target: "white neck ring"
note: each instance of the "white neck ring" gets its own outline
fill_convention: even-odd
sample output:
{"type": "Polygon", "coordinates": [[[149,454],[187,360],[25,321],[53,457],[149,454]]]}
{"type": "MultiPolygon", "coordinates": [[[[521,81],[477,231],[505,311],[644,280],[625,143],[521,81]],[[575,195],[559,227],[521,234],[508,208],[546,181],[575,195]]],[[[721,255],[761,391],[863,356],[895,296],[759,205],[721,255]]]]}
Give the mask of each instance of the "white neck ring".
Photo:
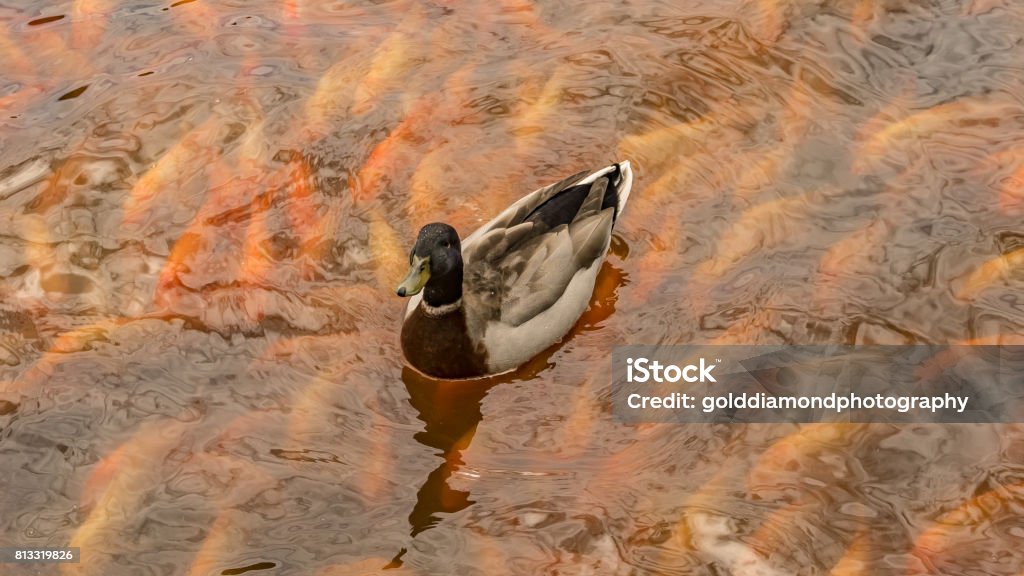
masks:
{"type": "Polygon", "coordinates": [[[421,301],[421,306],[425,315],[432,317],[438,317],[446,315],[459,309],[462,305],[462,299],[461,297],[453,303],[446,304],[439,306],[430,306],[425,300],[421,301]]]}

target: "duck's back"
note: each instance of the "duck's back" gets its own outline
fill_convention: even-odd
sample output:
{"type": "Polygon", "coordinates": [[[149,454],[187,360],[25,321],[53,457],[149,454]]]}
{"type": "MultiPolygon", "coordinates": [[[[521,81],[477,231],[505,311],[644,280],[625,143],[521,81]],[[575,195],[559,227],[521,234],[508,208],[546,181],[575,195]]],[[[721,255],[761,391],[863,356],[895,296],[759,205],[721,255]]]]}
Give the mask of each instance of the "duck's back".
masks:
{"type": "Polygon", "coordinates": [[[469,338],[486,349],[489,373],[500,372],[517,367],[560,339],[571,329],[588,305],[598,272],[610,243],[613,225],[629,194],[633,175],[627,161],[592,172],[582,172],[528,195],[465,240],[463,247],[465,267],[463,299],[469,338]]]}

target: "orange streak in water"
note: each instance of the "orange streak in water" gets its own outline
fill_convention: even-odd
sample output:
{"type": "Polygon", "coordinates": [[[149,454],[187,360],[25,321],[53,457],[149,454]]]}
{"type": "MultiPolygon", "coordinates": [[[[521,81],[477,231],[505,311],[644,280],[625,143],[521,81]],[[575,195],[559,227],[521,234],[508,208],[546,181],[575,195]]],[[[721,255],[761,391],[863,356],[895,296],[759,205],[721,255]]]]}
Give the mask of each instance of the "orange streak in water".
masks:
{"type": "Polygon", "coordinates": [[[980,162],[976,171],[977,176],[991,182],[993,175],[1000,175],[1010,172],[998,181],[998,205],[1001,212],[1008,215],[1012,213],[1024,213],[1024,147],[1015,147],[993,153],[986,161],[980,162]]]}
{"type": "Polygon", "coordinates": [[[276,264],[265,252],[262,243],[270,238],[271,234],[268,223],[270,216],[267,212],[252,214],[245,230],[238,279],[244,284],[258,286],[265,285],[270,274],[276,268],[276,264]]]}
{"type": "Polygon", "coordinates": [[[660,221],[660,225],[654,228],[657,232],[656,236],[652,237],[651,242],[641,256],[637,266],[638,270],[637,278],[630,291],[632,300],[636,302],[646,302],[653,294],[657,290],[661,288],[668,273],[678,267],[679,253],[682,238],[681,227],[678,223],[672,221],[673,215],[663,217],[660,221]]]}
{"type": "MultiPolygon", "coordinates": [[[[42,215],[33,214],[20,216],[18,222],[20,230],[18,236],[26,241],[26,259],[31,266],[37,270],[45,270],[53,266],[57,260],[57,256],[52,245],[53,239],[50,233],[50,228],[46,217],[42,215]]],[[[32,296],[42,297],[41,293],[32,296]]]]}
{"type": "Polygon", "coordinates": [[[815,290],[815,299],[820,307],[827,309],[831,305],[839,305],[843,298],[843,289],[848,280],[857,277],[871,269],[874,261],[884,258],[885,246],[891,235],[890,227],[885,220],[873,220],[833,243],[822,256],[814,280],[815,290]]]}
{"type": "MultiPolygon", "coordinates": [[[[38,78],[38,71],[35,64],[28,56],[22,48],[22,43],[12,39],[10,26],[0,27],[0,52],[3,56],[4,71],[6,76],[18,76],[28,78],[38,78]]],[[[6,108],[4,99],[0,99],[0,108],[6,108]]]]}
{"type": "Polygon", "coordinates": [[[415,102],[406,116],[386,137],[373,148],[355,180],[350,183],[354,200],[358,205],[377,199],[388,181],[393,181],[394,174],[400,171],[401,167],[412,165],[419,154],[420,144],[433,136],[436,108],[439,102],[438,96],[430,95],[415,102]]]}
{"type": "Polygon", "coordinates": [[[358,484],[362,495],[370,502],[381,502],[386,501],[388,495],[386,490],[390,483],[389,479],[394,478],[396,456],[394,452],[395,441],[391,424],[374,401],[370,407],[370,427],[367,445],[367,457],[359,468],[360,480],[358,484]]]}
{"type": "Polygon", "coordinates": [[[220,15],[209,3],[198,0],[183,3],[179,0],[168,0],[170,16],[177,25],[186,30],[188,34],[205,39],[213,39],[217,33],[221,31],[219,27],[220,15]]]}
{"type": "Polygon", "coordinates": [[[972,300],[978,296],[985,290],[998,281],[1009,282],[1014,271],[1024,265],[1024,248],[1019,248],[1009,253],[1004,254],[987,261],[967,275],[965,279],[959,281],[959,287],[954,287],[956,298],[963,300],[972,300]]]}
{"type": "Polygon", "coordinates": [[[408,81],[411,72],[429,58],[430,54],[423,52],[423,47],[417,37],[419,31],[429,27],[418,4],[409,5],[411,9],[390,35],[377,45],[368,72],[355,87],[354,95],[353,112],[359,115],[364,115],[376,108],[383,94],[389,91],[399,89],[408,81]]]}
{"type": "Polygon", "coordinates": [[[847,547],[842,557],[835,563],[830,571],[828,576],[869,576],[874,573],[870,570],[872,554],[875,548],[871,540],[868,526],[862,526],[847,547]]]}
{"type": "Polygon", "coordinates": [[[360,406],[365,406],[362,420],[367,426],[358,432],[363,441],[359,449],[347,451],[344,455],[346,466],[363,496],[369,501],[380,502],[387,496],[388,479],[393,477],[394,458],[392,433],[394,428],[378,404],[370,378],[357,370],[361,363],[357,351],[366,344],[356,336],[341,335],[322,337],[301,337],[284,340],[267,348],[263,356],[271,360],[295,362],[289,358],[294,357],[299,364],[316,365],[317,373],[292,396],[285,437],[288,443],[295,446],[310,446],[324,438],[332,438],[338,431],[331,423],[339,405],[345,404],[349,410],[358,410],[360,406]],[[363,394],[352,406],[353,394],[363,394]]]}
{"type": "MultiPolygon", "coordinates": [[[[18,37],[17,42],[24,49],[23,53],[30,56],[33,60],[31,74],[33,78],[42,79],[50,86],[67,86],[67,90],[86,84],[95,71],[92,60],[85,54],[77,51],[70,45],[63,32],[68,25],[66,19],[39,28],[27,30],[18,37]]],[[[4,64],[6,65],[6,54],[4,64]]]]}
{"type": "Polygon", "coordinates": [[[874,23],[876,18],[877,0],[859,0],[854,7],[851,16],[851,25],[852,29],[863,32],[867,32],[874,23]]]}
{"type": "MultiPolygon", "coordinates": [[[[794,158],[796,148],[805,137],[810,120],[819,111],[814,107],[817,103],[803,83],[794,80],[790,85],[782,104],[777,123],[777,142],[771,142],[763,149],[756,152],[752,161],[743,157],[733,160],[731,164],[736,174],[734,189],[737,196],[749,200],[755,195],[779,182],[780,176],[794,158]]],[[[774,116],[774,108],[779,104],[771,102],[760,112],[760,116],[767,118],[774,116]]]]}
{"type": "Polygon", "coordinates": [[[388,221],[386,217],[377,210],[370,212],[369,242],[377,278],[377,289],[388,291],[397,285],[405,274],[408,261],[406,248],[394,228],[388,221]]]}
{"type": "Polygon", "coordinates": [[[806,192],[792,196],[774,199],[753,206],[742,212],[725,234],[720,238],[713,258],[699,265],[696,270],[697,279],[708,280],[718,279],[739,262],[757,251],[764,251],[792,241],[803,228],[805,232],[808,226],[800,224],[800,215],[809,211],[817,204],[818,193],[806,192]]]}
{"type": "Polygon", "coordinates": [[[852,163],[851,170],[857,174],[863,174],[869,172],[873,162],[883,155],[888,145],[886,134],[898,132],[898,128],[892,128],[910,115],[909,109],[915,105],[914,87],[910,81],[905,81],[903,86],[899,93],[893,96],[859,126],[853,144],[854,148],[850,154],[852,163]]]}
{"type": "MultiPolygon", "coordinates": [[[[311,374],[307,382],[296,391],[290,402],[291,409],[288,420],[286,438],[294,444],[308,443],[319,435],[329,432],[328,422],[338,395],[345,391],[345,385],[332,378],[311,374]]],[[[286,339],[268,346],[263,355],[267,359],[289,359],[294,357],[300,362],[316,364],[318,373],[337,374],[338,367],[353,363],[358,343],[346,335],[326,337],[298,337],[286,339]],[[337,353],[329,355],[324,352],[328,348],[336,349],[337,353]]]]}
{"type": "MultiPolygon", "coordinates": [[[[471,78],[475,70],[475,63],[470,63],[449,76],[442,91],[443,98],[436,101],[430,127],[431,133],[421,138],[427,141],[415,170],[411,175],[408,185],[407,215],[413,231],[429,222],[444,221],[450,224],[465,236],[481,222],[495,216],[508,204],[506,195],[501,194],[473,194],[474,190],[484,189],[493,190],[505,180],[512,180],[511,176],[505,178],[503,157],[509,164],[515,163],[511,154],[496,145],[491,145],[494,135],[481,126],[476,115],[464,105],[472,91],[471,78]]],[[[523,194],[527,190],[515,190],[523,194]]]]}
{"type": "Polygon", "coordinates": [[[3,392],[7,395],[37,396],[54,374],[58,366],[71,357],[72,353],[86,350],[92,342],[104,340],[108,334],[118,326],[116,322],[109,320],[102,320],[95,323],[63,332],[54,338],[48,349],[14,380],[3,383],[3,392]]]}
{"type": "Polygon", "coordinates": [[[470,232],[463,226],[471,220],[471,214],[477,205],[476,200],[452,205],[452,198],[465,194],[465,190],[453,189],[457,182],[466,181],[456,171],[460,168],[473,165],[475,159],[471,157],[461,158],[451,156],[460,154],[464,149],[445,143],[425,154],[419,162],[415,171],[410,178],[407,194],[407,213],[411,229],[415,231],[429,222],[444,221],[456,228],[464,237],[470,232]]]}
{"type": "Polygon", "coordinates": [[[382,569],[391,563],[392,559],[380,557],[371,557],[354,561],[347,564],[340,564],[323,567],[316,572],[316,576],[412,576],[422,574],[407,565],[390,567],[386,570],[382,569]]]}
{"type": "Polygon", "coordinates": [[[974,16],[988,13],[998,8],[1005,8],[1008,4],[1007,0],[970,0],[963,5],[963,14],[974,16]]]}
{"type": "MultiPolygon", "coordinates": [[[[201,545],[194,557],[188,575],[212,574],[213,567],[219,567],[229,555],[245,548],[248,526],[237,519],[246,516],[237,509],[237,502],[244,502],[252,496],[251,492],[262,488],[277,486],[280,480],[264,469],[265,464],[230,453],[209,453],[196,451],[189,454],[189,469],[204,469],[212,473],[222,473],[228,469],[232,478],[243,477],[250,494],[237,490],[226,491],[212,504],[217,506],[216,517],[207,530],[201,545]]],[[[278,414],[254,410],[235,418],[221,428],[220,435],[207,446],[216,446],[256,434],[269,438],[279,437],[276,427],[278,414]]]]}
{"type": "MultiPolygon", "coordinates": [[[[154,300],[163,305],[174,306],[177,301],[172,297],[179,273],[192,270],[190,261],[218,235],[233,232],[239,224],[245,226],[244,234],[268,207],[266,203],[272,200],[272,194],[259,186],[266,173],[268,149],[263,130],[264,124],[262,113],[255,102],[246,98],[240,104],[252,108],[253,123],[240,138],[236,149],[228,156],[215,155],[209,165],[208,190],[205,201],[192,222],[175,244],[159,276],[154,300]]],[[[214,255],[222,260],[223,265],[216,269],[216,277],[211,281],[225,283],[241,281],[246,272],[257,277],[268,268],[260,264],[254,240],[247,244],[246,239],[252,240],[253,236],[244,237],[240,240],[231,237],[230,242],[240,243],[240,253],[222,251],[214,255]]],[[[214,116],[209,122],[209,133],[201,130],[204,139],[222,127],[214,116]]],[[[178,156],[171,156],[168,172],[177,160],[178,156]]],[[[258,225],[251,231],[254,236],[259,234],[258,225]]],[[[202,261],[207,269],[211,269],[208,261],[202,261]]],[[[227,318],[233,322],[239,318],[227,318]]]]}
{"type": "Polygon", "coordinates": [[[469,551],[473,558],[472,566],[483,574],[513,574],[509,554],[509,547],[500,545],[500,539],[494,538],[477,537],[472,540],[479,548],[469,551]]]}
{"type": "Polygon", "coordinates": [[[219,157],[220,152],[215,140],[218,132],[222,127],[215,116],[211,116],[187,132],[176,142],[147,170],[139,176],[124,202],[124,224],[130,228],[144,227],[148,223],[157,202],[164,198],[172,198],[179,192],[180,178],[187,172],[186,167],[192,165],[200,158],[207,162],[216,161],[219,157]]]}
{"type": "Polygon", "coordinates": [[[697,515],[710,513],[717,515],[728,514],[725,503],[721,501],[728,495],[740,489],[740,481],[745,463],[742,458],[734,454],[726,458],[717,465],[713,476],[701,484],[699,489],[695,491],[687,498],[683,506],[683,510],[675,530],[676,546],[684,550],[696,550],[696,541],[692,519],[697,515]]]}
{"type": "MultiPolygon", "coordinates": [[[[642,166],[645,177],[654,182],[668,181],[674,178],[678,179],[677,173],[681,171],[689,171],[694,158],[705,151],[703,144],[717,136],[719,128],[712,114],[695,121],[657,128],[642,134],[629,134],[620,141],[617,154],[642,166]]],[[[666,192],[678,192],[675,187],[653,184],[644,189],[645,200],[644,205],[650,205],[650,194],[662,195],[666,192]]],[[[630,209],[635,210],[631,203],[630,209]]]]}
{"type": "Polygon", "coordinates": [[[913,157],[905,157],[924,139],[930,139],[943,132],[960,136],[968,135],[979,126],[985,131],[989,130],[986,121],[1011,115],[1019,108],[1018,104],[1008,100],[1002,101],[988,97],[972,97],[938,105],[922,111],[909,113],[903,112],[910,100],[905,97],[897,97],[884,109],[865,124],[857,138],[861,143],[855,152],[852,170],[856,173],[868,173],[872,164],[884,158],[891,163],[905,162],[913,157]]]}
{"type": "Polygon", "coordinates": [[[222,215],[223,211],[242,208],[246,209],[245,218],[239,218],[239,222],[251,222],[254,216],[267,211],[275,199],[275,182],[269,181],[276,175],[268,169],[270,157],[269,144],[264,133],[264,122],[261,115],[247,131],[239,143],[238,148],[233,154],[221,157],[218,162],[213,163],[210,172],[211,191],[197,218],[215,218],[222,215]]]}
{"type": "MultiPolygon", "coordinates": [[[[771,512],[768,516],[749,537],[743,539],[745,544],[767,559],[799,546],[811,544],[811,542],[799,540],[801,535],[796,527],[808,525],[808,517],[820,517],[822,513],[821,506],[815,506],[813,500],[808,497],[808,502],[785,502],[771,512]]],[[[807,497],[808,487],[801,487],[789,490],[790,494],[797,493],[802,497],[807,497]]],[[[755,488],[752,492],[757,493],[755,488]]]]}
{"type": "Polygon", "coordinates": [[[928,528],[920,533],[915,540],[912,555],[922,559],[927,559],[930,566],[935,566],[934,557],[947,555],[956,556],[956,545],[959,538],[974,542],[985,541],[990,542],[993,548],[1001,545],[1000,540],[985,535],[985,527],[1001,519],[1010,519],[1019,520],[1019,509],[1024,500],[1024,483],[1001,485],[960,504],[957,508],[943,514],[928,528]]]}
{"type": "MultiPolygon", "coordinates": [[[[502,22],[507,26],[524,27],[536,34],[550,32],[538,12],[537,4],[529,0],[499,0],[492,3],[480,3],[481,8],[478,14],[473,15],[482,23],[487,23],[491,25],[486,32],[500,33],[499,27],[495,22],[497,14],[491,13],[494,8],[500,13],[502,22]]],[[[447,5],[458,6],[459,2],[455,0],[444,0],[447,5]]],[[[544,45],[539,40],[536,45],[544,45]]]]}
{"type": "Polygon", "coordinates": [[[562,93],[568,84],[567,79],[568,67],[563,65],[555,69],[546,79],[532,78],[523,84],[517,95],[517,101],[524,107],[509,119],[511,126],[510,131],[516,138],[517,148],[520,154],[533,149],[537,145],[538,136],[552,132],[561,128],[554,120],[562,107],[562,93]]]}
{"type": "Polygon", "coordinates": [[[714,345],[752,344],[759,343],[758,334],[761,330],[760,326],[753,323],[749,318],[744,321],[738,321],[728,325],[722,333],[709,340],[707,344],[714,345]]]}
{"type": "Polygon", "coordinates": [[[326,240],[333,227],[335,205],[318,206],[316,203],[319,196],[312,169],[306,159],[302,157],[290,160],[285,168],[288,193],[286,208],[288,226],[297,239],[299,246],[299,252],[296,257],[301,267],[302,277],[308,279],[312,278],[317,265],[326,255],[331,243],[326,240]]]}
{"type": "MultiPolygon", "coordinates": [[[[595,389],[602,378],[597,374],[602,371],[592,367],[580,380],[580,384],[573,396],[572,404],[567,412],[563,426],[563,435],[557,439],[559,456],[563,460],[575,460],[585,456],[591,444],[592,433],[599,418],[600,405],[594,400],[597,395],[595,389]]],[[[609,288],[604,290],[605,294],[610,292],[609,288]]]]}
{"type": "Polygon", "coordinates": [[[819,274],[829,278],[841,277],[844,273],[857,273],[865,263],[864,261],[873,256],[869,248],[882,244],[889,237],[889,228],[885,220],[874,220],[832,245],[822,257],[819,266],[819,274]]]}
{"type": "MultiPolygon", "coordinates": [[[[28,84],[23,86],[14,92],[0,98],[0,111],[9,118],[15,118],[26,110],[31,105],[38,102],[52,87],[37,83],[35,84],[28,84]]],[[[0,48],[0,54],[4,51],[0,48]]]]}
{"type": "Polygon", "coordinates": [[[195,230],[191,228],[178,237],[164,265],[159,274],[154,295],[154,302],[160,305],[173,306],[176,300],[173,296],[179,274],[189,270],[188,259],[196,255],[206,242],[200,229],[195,230]]]}
{"type": "Polygon", "coordinates": [[[701,119],[693,122],[658,128],[642,134],[629,135],[623,138],[618,147],[618,156],[633,161],[634,171],[633,194],[621,225],[626,226],[628,230],[643,230],[642,238],[648,242],[648,248],[642,252],[638,266],[640,272],[630,290],[635,301],[646,301],[655,290],[661,287],[665,275],[677,267],[684,234],[680,221],[682,217],[678,210],[682,199],[689,195],[691,186],[702,187],[701,159],[706,157],[702,143],[718,128],[712,120],[701,119]]]}
{"type": "MultiPolygon", "coordinates": [[[[794,545],[789,533],[807,524],[806,517],[819,518],[829,502],[815,495],[815,489],[812,485],[799,481],[806,477],[815,478],[814,471],[800,472],[804,465],[818,469],[824,465],[819,453],[822,446],[841,444],[845,447],[856,441],[854,436],[865,427],[854,424],[820,424],[801,427],[799,431],[789,435],[775,442],[762,452],[747,476],[747,492],[756,494],[761,493],[783,492],[787,495],[784,506],[773,512],[746,541],[755,549],[770,553],[786,550],[794,545]]],[[[827,483],[836,472],[833,465],[826,470],[818,472],[818,481],[827,483]]]]}
{"type": "Polygon", "coordinates": [[[114,7],[112,0],[74,0],[71,10],[72,25],[70,46],[75,50],[80,51],[93,52],[101,41],[105,34],[110,15],[114,7]]]}
{"type": "Polygon", "coordinates": [[[286,167],[289,202],[287,204],[287,212],[291,227],[305,243],[323,231],[320,227],[321,223],[315,207],[310,204],[311,198],[316,192],[312,170],[307,160],[302,157],[290,160],[286,167]]]}
{"type": "Polygon", "coordinates": [[[355,93],[355,87],[369,67],[371,44],[372,38],[368,38],[365,45],[354,45],[344,59],[332,65],[319,79],[315,90],[306,101],[302,126],[305,142],[318,140],[336,129],[335,124],[351,117],[350,109],[355,93]]]}
{"type": "Polygon", "coordinates": [[[118,472],[123,469],[122,462],[129,443],[126,442],[115,449],[95,465],[84,482],[80,497],[80,503],[86,507],[101,500],[104,496],[118,472]]]}
{"type": "Polygon", "coordinates": [[[236,524],[233,520],[235,510],[222,507],[208,530],[200,548],[194,557],[188,573],[191,576],[203,576],[218,573],[215,569],[223,563],[226,552],[238,550],[244,546],[242,534],[245,528],[236,524]]]}
{"type": "MultiPolygon", "coordinates": [[[[178,446],[187,430],[185,425],[177,421],[161,421],[143,425],[135,435],[103,460],[86,481],[82,504],[91,504],[85,498],[95,499],[88,517],[74,533],[68,546],[81,548],[82,565],[99,566],[101,557],[98,552],[109,549],[111,544],[118,542],[129,524],[137,520],[149,497],[166,480],[163,476],[162,464],[173,449],[178,446]]],[[[66,573],[78,573],[77,569],[71,569],[66,573]]]]}
{"type": "Polygon", "coordinates": [[[245,228],[238,278],[244,284],[263,286],[276,265],[268,256],[261,245],[272,236],[272,207],[282,194],[287,194],[287,181],[280,172],[269,172],[270,155],[264,130],[265,123],[260,113],[260,120],[254,127],[248,130],[241,143],[234,164],[228,167],[231,172],[230,178],[238,178],[243,181],[237,186],[230,186],[229,189],[237,189],[243,203],[247,197],[255,199],[248,200],[250,211],[245,228]]]}
{"type": "Polygon", "coordinates": [[[753,36],[763,43],[772,44],[776,43],[784,32],[785,22],[785,13],[790,0],[757,0],[755,14],[756,19],[752,26],[753,36]]]}
{"type": "MultiPolygon", "coordinates": [[[[1005,214],[1013,213],[1018,214],[1024,213],[1024,163],[1023,161],[1001,190],[999,198],[999,208],[1005,214]]],[[[1024,153],[1024,149],[1020,152],[1024,153]]]]}
{"type": "Polygon", "coordinates": [[[795,474],[789,466],[801,460],[817,461],[813,453],[815,449],[825,445],[848,444],[856,433],[865,429],[863,424],[817,424],[800,426],[797,431],[774,442],[760,454],[747,476],[747,484],[752,489],[762,485],[769,485],[777,481],[780,475],[792,478],[795,474]]]}

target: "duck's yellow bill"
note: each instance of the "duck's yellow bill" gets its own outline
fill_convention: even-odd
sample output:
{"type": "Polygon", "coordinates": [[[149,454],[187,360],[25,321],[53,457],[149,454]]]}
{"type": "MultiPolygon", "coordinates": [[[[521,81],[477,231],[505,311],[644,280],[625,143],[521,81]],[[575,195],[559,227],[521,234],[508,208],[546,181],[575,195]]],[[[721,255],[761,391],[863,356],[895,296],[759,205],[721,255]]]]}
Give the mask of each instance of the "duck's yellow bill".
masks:
{"type": "Polygon", "coordinates": [[[400,283],[396,289],[398,295],[403,297],[412,296],[420,292],[429,279],[430,275],[429,256],[422,258],[413,255],[411,267],[405,279],[400,283]]]}

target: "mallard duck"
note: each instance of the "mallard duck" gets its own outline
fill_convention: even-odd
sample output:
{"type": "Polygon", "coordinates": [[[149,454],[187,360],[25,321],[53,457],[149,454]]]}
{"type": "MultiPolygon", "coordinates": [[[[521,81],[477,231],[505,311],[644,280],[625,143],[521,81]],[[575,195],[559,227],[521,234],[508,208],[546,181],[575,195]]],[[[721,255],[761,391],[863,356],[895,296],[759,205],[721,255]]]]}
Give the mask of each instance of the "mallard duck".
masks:
{"type": "Polygon", "coordinates": [[[597,170],[581,172],[526,195],[462,241],[453,227],[443,223],[429,223],[420,230],[409,256],[410,271],[395,290],[399,296],[410,297],[401,333],[402,350],[408,363],[420,372],[436,378],[459,379],[485,376],[513,370],[565,336],[586,309],[612,236],[612,230],[627,201],[632,183],[632,171],[627,160],[597,170]]]}

